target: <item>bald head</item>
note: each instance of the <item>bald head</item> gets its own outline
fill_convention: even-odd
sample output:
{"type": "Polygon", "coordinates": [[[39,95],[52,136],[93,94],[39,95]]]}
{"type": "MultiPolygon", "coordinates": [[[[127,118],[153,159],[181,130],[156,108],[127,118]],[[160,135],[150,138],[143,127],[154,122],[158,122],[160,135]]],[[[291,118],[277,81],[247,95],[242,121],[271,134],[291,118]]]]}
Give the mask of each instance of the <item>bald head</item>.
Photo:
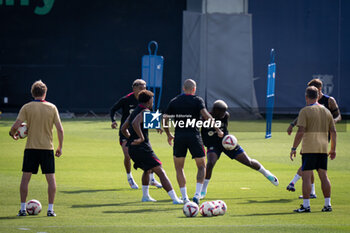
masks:
{"type": "Polygon", "coordinates": [[[196,82],[194,80],[190,79],[186,79],[184,82],[183,87],[184,92],[188,94],[194,94],[196,90],[196,82]]]}
{"type": "Polygon", "coordinates": [[[222,100],[216,100],[213,105],[214,108],[223,109],[226,111],[228,107],[226,103],[222,100]]]}
{"type": "Polygon", "coordinates": [[[228,105],[222,100],[216,100],[213,105],[212,114],[212,116],[216,119],[222,119],[226,114],[227,108],[228,110],[228,105]]]}

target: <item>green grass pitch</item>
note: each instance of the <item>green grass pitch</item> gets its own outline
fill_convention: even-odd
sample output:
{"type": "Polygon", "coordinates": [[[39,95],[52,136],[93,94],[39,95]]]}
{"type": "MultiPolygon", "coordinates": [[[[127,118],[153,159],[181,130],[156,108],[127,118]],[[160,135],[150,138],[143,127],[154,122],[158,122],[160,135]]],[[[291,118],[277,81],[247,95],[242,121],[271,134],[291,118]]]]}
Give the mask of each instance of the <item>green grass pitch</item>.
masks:
{"type": "MultiPolygon", "coordinates": [[[[264,139],[265,121],[230,122],[230,129],[249,156],[258,160],[279,178],[280,185],[276,188],[261,174],[234,161],[223,155],[215,167],[205,200],[224,200],[229,207],[225,216],[207,218],[201,217],[187,218],[182,214],[182,205],[173,205],[165,190],[150,187],[150,195],[159,201],[155,203],[141,203],[142,190],[131,190],[126,181],[122,152],[117,140],[117,131],[111,129],[109,120],[64,120],[65,138],[62,158],[56,158],[57,193],[55,203],[56,218],[46,218],[47,202],[47,186],[45,178],[39,171],[39,175],[33,176],[30,183],[28,199],[39,199],[43,206],[43,212],[37,216],[16,217],[19,207],[19,187],[24,146],[25,140],[14,141],[7,135],[13,120],[0,119],[0,232],[149,232],[153,231],[162,232],[306,232],[350,232],[350,155],[350,140],[349,125],[343,124],[338,132],[337,158],[333,161],[329,161],[329,175],[332,185],[332,199],[333,213],[321,213],[324,201],[319,180],[316,176],[316,191],[318,198],[311,201],[311,213],[297,214],[292,211],[303,202],[297,198],[301,191],[301,180],[296,184],[297,191],[293,193],[286,191],[286,187],[301,163],[300,155],[293,163],[288,158],[294,135],[288,136],[285,131],[289,121],[274,121],[273,126],[273,135],[271,139],[264,139]]],[[[177,194],[180,195],[172,159],[172,148],[167,144],[165,135],[159,135],[152,131],[150,137],[153,149],[161,160],[177,194]]],[[[185,166],[188,192],[190,197],[194,194],[196,169],[195,164],[188,155],[185,166]]],[[[133,170],[133,176],[141,187],[141,170],[133,170]]]]}

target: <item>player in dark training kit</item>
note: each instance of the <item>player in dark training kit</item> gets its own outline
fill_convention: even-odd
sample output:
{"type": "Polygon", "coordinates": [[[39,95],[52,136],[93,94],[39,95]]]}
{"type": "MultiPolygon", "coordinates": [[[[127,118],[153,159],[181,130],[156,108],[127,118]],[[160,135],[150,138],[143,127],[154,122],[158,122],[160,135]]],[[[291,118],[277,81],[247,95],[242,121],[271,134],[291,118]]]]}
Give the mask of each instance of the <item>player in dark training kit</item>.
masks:
{"type": "MultiPolygon", "coordinates": [[[[313,86],[317,88],[318,90],[318,94],[319,98],[317,102],[322,105],[326,107],[331,113],[333,117],[335,123],[339,122],[341,119],[341,115],[336,101],[333,97],[323,94],[322,91],[323,84],[321,80],[319,79],[312,79],[308,84],[308,86],[313,86]]],[[[298,180],[302,177],[302,167],[300,167],[294,177],[289,184],[286,189],[293,192],[295,191],[295,185],[298,180]]],[[[314,179],[314,175],[312,172],[311,181],[312,182],[311,189],[310,198],[312,199],[317,197],[315,191],[314,179]]],[[[296,118],[289,126],[287,130],[288,135],[291,135],[293,128],[297,123],[298,118],[296,118]]],[[[302,195],[298,197],[301,199],[304,197],[302,195]]],[[[329,139],[330,141],[330,136],[329,139]]]]}
{"type": "MultiPolygon", "coordinates": [[[[136,79],[132,85],[133,92],[132,92],[118,100],[112,107],[110,111],[110,115],[112,122],[111,127],[116,130],[117,124],[115,120],[115,113],[120,109],[122,109],[121,126],[133,110],[137,107],[138,103],[137,96],[139,92],[146,89],[146,82],[141,79],[136,79]]],[[[138,186],[134,180],[131,171],[131,166],[130,159],[127,146],[126,147],[127,140],[119,129],[119,141],[123,151],[124,157],[124,164],[127,174],[127,179],[129,184],[132,189],[138,189],[138,186]]],[[[162,187],[160,183],[154,179],[153,173],[151,173],[150,176],[151,185],[161,188],[162,187]]]]}
{"type": "Polygon", "coordinates": [[[156,201],[149,194],[149,183],[150,179],[149,174],[151,171],[155,172],[158,176],[164,188],[173,201],[174,204],[182,204],[183,202],[177,196],[166,174],[161,165],[162,163],[158,158],[153,151],[149,141],[148,134],[148,129],[143,128],[143,116],[145,111],[149,111],[153,105],[153,93],[146,90],[144,90],[139,93],[138,100],[139,98],[139,104],[130,115],[126,120],[122,127],[121,131],[126,138],[128,138],[127,144],[130,157],[134,162],[134,169],[140,168],[144,171],[142,177],[142,189],[143,193],[142,202],[152,202],[156,201]]]}
{"type": "MultiPolygon", "coordinates": [[[[278,185],[278,181],[277,177],[273,175],[270,171],[266,170],[258,161],[249,157],[240,145],[238,145],[232,150],[226,150],[222,145],[222,138],[218,136],[214,128],[206,128],[202,127],[201,132],[204,144],[207,148],[207,160],[206,175],[202,189],[201,194],[201,198],[204,198],[207,192],[207,187],[209,183],[212,173],[212,171],[217,161],[220,157],[221,153],[225,153],[229,158],[234,159],[243,164],[253,169],[258,171],[264,175],[270,182],[276,186],[278,185]]],[[[221,121],[221,125],[220,129],[224,132],[224,135],[228,135],[229,133],[227,128],[230,115],[227,111],[228,106],[223,100],[218,100],[214,102],[213,108],[211,114],[215,119],[221,121]]]]}
{"type": "MultiPolygon", "coordinates": [[[[163,127],[168,137],[168,142],[171,146],[174,138],[174,145],[173,149],[174,161],[177,176],[177,180],[181,191],[184,202],[189,202],[186,186],[186,180],[183,168],[188,148],[193,158],[194,158],[198,169],[197,174],[196,192],[193,198],[193,202],[199,203],[200,195],[205,176],[205,152],[199,130],[196,124],[200,119],[201,115],[206,120],[213,122],[213,118],[208,112],[205,107],[204,100],[200,97],[195,95],[196,89],[196,82],[190,79],[184,81],[183,89],[184,93],[172,99],[168,106],[164,116],[164,123],[163,127]],[[173,118],[173,123],[176,123],[175,132],[175,137],[169,132],[169,118],[173,118]]],[[[222,137],[223,133],[220,129],[216,128],[217,133],[222,137]]]]}

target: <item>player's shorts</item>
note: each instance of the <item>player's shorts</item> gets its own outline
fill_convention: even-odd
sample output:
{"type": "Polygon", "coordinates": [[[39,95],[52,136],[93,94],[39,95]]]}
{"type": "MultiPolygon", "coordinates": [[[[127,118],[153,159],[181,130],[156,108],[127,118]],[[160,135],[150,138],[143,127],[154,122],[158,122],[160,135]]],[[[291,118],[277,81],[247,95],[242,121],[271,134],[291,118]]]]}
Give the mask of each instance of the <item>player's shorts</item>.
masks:
{"type": "Polygon", "coordinates": [[[150,146],[144,143],[140,144],[142,145],[131,145],[128,147],[130,158],[133,160],[135,169],[140,168],[145,171],[149,170],[162,164],[158,157],[156,156],[154,152],[150,146]]]}
{"type": "Polygon", "coordinates": [[[232,150],[228,150],[224,149],[222,145],[216,145],[218,146],[214,146],[208,147],[208,149],[207,153],[213,152],[217,154],[218,158],[219,159],[222,152],[224,152],[229,158],[234,159],[236,158],[236,156],[244,152],[244,149],[239,145],[238,145],[232,150]]]}
{"type": "Polygon", "coordinates": [[[24,172],[30,172],[33,174],[37,174],[38,172],[39,165],[40,165],[42,173],[43,174],[48,174],[55,173],[55,166],[54,151],[52,150],[29,149],[25,149],[24,154],[22,170],[24,172]]]}
{"type": "Polygon", "coordinates": [[[192,159],[205,157],[205,151],[202,140],[200,134],[196,135],[197,134],[192,134],[184,135],[186,134],[183,134],[179,135],[175,135],[174,141],[173,152],[174,156],[177,157],[186,157],[187,151],[188,148],[192,156],[192,159]]]}
{"type": "Polygon", "coordinates": [[[327,170],[328,156],[326,153],[303,153],[302,156],[302,171],[309,170],[315,170],[322,169],[327,170]]]}
{"type": "Polygon", "coordinates": [[[122,144],[122,143],[128,140],[120,131],[119,134],[119,142],[121,146],[122,144]]]}

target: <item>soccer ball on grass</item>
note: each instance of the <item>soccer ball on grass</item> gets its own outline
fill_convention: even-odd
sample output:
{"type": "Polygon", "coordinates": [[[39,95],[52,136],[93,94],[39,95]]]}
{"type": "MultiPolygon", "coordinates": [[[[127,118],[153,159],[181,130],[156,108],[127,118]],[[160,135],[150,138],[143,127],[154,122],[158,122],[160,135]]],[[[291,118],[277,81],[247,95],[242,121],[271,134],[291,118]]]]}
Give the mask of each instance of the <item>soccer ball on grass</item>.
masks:
{"type": "Polygon", "coordinates": [[[29,201],[26,204],[26,210],[29,215],[37,215],[41,212],[42,208],[42,207],[41,203],[37,200],[34,199],[29,201]]]}
{"type": "Polygon", "coordinates": [[[190,202],[185,203],[183,207],[183,213],[184,213],[186,217],[193,217],[197,216],[198,212],[199,212],[199,208],[197,204],[193,202],[190,201],[190,202]]]}

